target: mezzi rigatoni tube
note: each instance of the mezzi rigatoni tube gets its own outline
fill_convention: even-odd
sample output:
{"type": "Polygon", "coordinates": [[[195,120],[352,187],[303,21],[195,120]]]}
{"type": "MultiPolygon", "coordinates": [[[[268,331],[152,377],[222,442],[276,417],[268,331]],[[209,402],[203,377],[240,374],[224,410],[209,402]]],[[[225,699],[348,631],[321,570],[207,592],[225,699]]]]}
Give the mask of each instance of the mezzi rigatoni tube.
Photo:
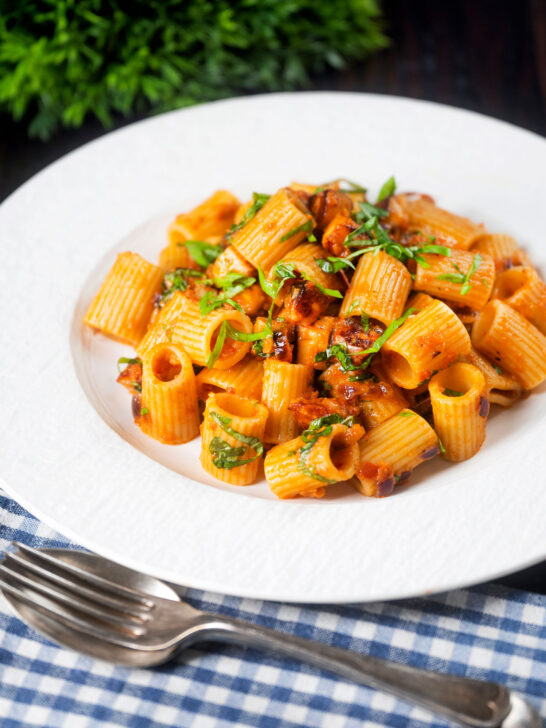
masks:
{"type": "Polygon", "coordinates": [[[134,346],[138,344],[146,332],[149,321],[154,309],[154,296],[160,291],[163,274],[160,268],[145,260],[136,253],[126,252],[119,254],[87,311],[83,320],[85,324],[111,337],[134,346]]]}
{"type": "Polygon", "coordinates": [[[326,369],[326,362],[320,362],[315,365],[315,356],[328,348],[329,340],[335,321],[335,317],[331,316],[319,317],[313,324],[300,324],[297,329],[297,363],[321,369],[326,369]]]}
{"type": "Polygon", "coordinates": [[[277,191],[261,209],[258,213],[233,235],[231,240],[232,244],[239,254],[256,268],[260,268],[266,272],[308,236],[314,225],[314,219],[296,195],[286,187],[277,191]]]}
{"type": "Polygon", "coordinates": [[[315,497],[322,497],[328,485],[347,480],[353,476],[358,462],[358,444],[347,439],[347,427],[341,424],[333,424],[329,434],[318,437],[313,445],[306,450],[307,443],[300,436],[276,446],[267,453],[264,464],[264,468],[266,479],[273,493],[282,499],[291,498],[298,496],[315,497]]]}
{"type": "MultiPolygon", "coordinates": [[[[170,340],[181,344],[195,365],[206,366],[213,351],[223,323],[227,322],[231,326],[239,331],[247,334],[252,332],[252,323],[248,316],[241,312],[234,309],[223,308],[214,310],[203,317],[200,312],[198,302],[188,298],[181,309],[177,320],[171,325],[169,334],[170,340]]],[[[250,347],[250,342],[233,339],[227,336],[217,359],[214,363],[214,367],[218,369],[227,369],[233,366],[243,359],[250,347]]]]}
{"type": "Polygon", "coordinates": [[[189,212],[177,216],[169,228],[168,235],[170,244],[175,244],[193,239],[198,240],[203,240],[224,235],[233,222],[236,213],[240,205],[240,201],[227,190],[218,190],[210,197],[189,212]]]}
{"type": "Polygon", "coordinates": [[[391,493],[397,483],[405,481],[418,465],[436,456],[440,450],[437,435],[425,419],[409,409],[404,409],[368,431],[359,443],[359,464],[356,473],[357,477],[352,483],[358,491],[367,496],[384,497],[391,493]]]}
{"type": "Polygon", "coordinates": [[[293,414],[289,409],[289,405],[296,399],[304,395],[309,386],[312,374],[312,368],[306,365],[290,363],[270,358],[265,360],[262,390],[262,402],[267,406],[269,413],[265,434],[265,441],[269,443],[279,443],[290,439],[297,435],[300,429],[293,414]]]}
{"type": "Polygon", "coordinates": [[[165,444],[181,444],[193,439],[199,435],[199,412],[194,372],[190,359],[181,348],[173,344],[163,343],[156,346],[147,351],[142,362],[142,380],[141,411],[137,421],[142,431],[151,437],[165,444]]]}
{"type": "Polygon", "coordinates": [[[484,227],[468,219],[445,210],[437,206],[429,199],[423,196],[413,198],[401,195],[401,199],[409,217],[409,228],[420,232],[426,235],[432,235],[436,238],[438,243],[467,251],[477,239],[485,233],[484,227]]]}
{"type": "Polygon", "coordinates": [[[233,394],[221,393],[211,393],[206,403],[202,428],[202,440],[200,461],[206,471],[221,481],[235,485],[247,485],[254,482],[259,471],[263,452],[263,436],[268,413],[265,406],[254,400],[233,394]]]}
{"type": "Polygon", "coordinates": [[[434,420],[434,427],[443,445],[442,456],[449,461],[456,462],[467,460],[477,453],[484,442],[486,422],[489,411],[489,404],[485,379],[481,371],[470,363],[457,362],[432,377],[429,386],[429,390],[434,420]]]}
{"type": "Polygon", "coordinates": [[[352,277],[350,285],[343,299],[339,314],[342,318],[353,315],[360,315],[364,313],[388,325],[401,316],[412,286],[412,280],[409,272],[402,262],[382,251],[377,254],[368,253],[362,256],[352,277]]]}
{"type": "Polygon", "coordinates": [[[479,369],[484,376],[489,400],[491,404],[498,404],[504,407],[508,407],[521,398],[523,388],[521,383],[517,378],[505,371],[497,365],[494,366],[485,356],[479,353],[476,349],[472,348],[470,352],[465,356],[465,360],[479,369]]]}
{"type": "Polygon", "coordinates": [[[316,261],[323,258],[325,254],[324,248],[320,244],[307,242],[300,244],[283,257],[280,262],[293,266],[295,272],[299,273],[303,277],[327,289],[339,291],[341,287],[339,279],[336,274],[323,272],[316,261]]]}
{"type": "Polygon", "coordinates": [[[521,314],[499,299],[494,299],[488,303],[478,316],[472,328],[472,342],[475,348],[486,355],[493,363],[508,371],[519,379],[526,390],[534,389],[546,379],[546,337],[521,314]]]}
{"type": "Polygon", "coordinates": [[[433,296],[478,310],[484,306],[491,295],[495,278],[495,265],[493,259],[488,255],[452,249],[450,256],[427,254],[421,255],[423,263],[418,263],[413,284],[415,289],[429,294],[433,296]],[[462,280],[468,276],[468,281],[462,280]]]}
{"type": "Polygon", "coordinates": [[[260,400],[262,392],[263,372],[263,360],[249,355],[229,369],[203,368],[196,377],[197,389],[199,399],[206,401],[211,392],[224,392],[248,397],[252,399],[260,400]]]}
{"type": "Polygon", "coordinates": [[[501,272],[497,276],[493,296],[502,300],[521,314],[535,326],[541,333],[546,335],[546,285],[540,278],[534,269],[521,266],[517,266],[501,272]]]}
{"type": "Polygon", "coordinates": [[[464,325],[453,311],[443,302],[436,300],[414,315],[410,316],[394,334],[387,340],[382,351],[383,363],[388,376],[399,386],[406,389],[413,389],[438,371],[446,367],[460,356],[467,354],[471,347],[470,337],[464,325]]]}
{"type": "Polygon", "coordinates": [[[481,235],[471,246],[472,252],[478,252],[486,254],[494,259],[496,270],[501,271],[510,267],[523,265],[524,266],[532,267],[530,260],[526,253],[520,248],[513,237],[505,234],[494,233],[481,235]]]}

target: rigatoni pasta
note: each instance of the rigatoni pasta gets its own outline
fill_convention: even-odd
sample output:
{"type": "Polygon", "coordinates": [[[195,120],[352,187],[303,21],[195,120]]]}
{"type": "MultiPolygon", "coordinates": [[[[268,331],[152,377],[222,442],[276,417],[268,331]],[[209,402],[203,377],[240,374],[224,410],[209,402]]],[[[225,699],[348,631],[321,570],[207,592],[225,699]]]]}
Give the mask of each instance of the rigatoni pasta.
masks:
{"type": "Polygon", "coordinates": [[[142,405],[137,420],[143,432],[165,444],[181,444],[193,439],[199,434],[199,414],[194,371],[188,355],[178,346],[171,344],[159,344],[146,352],[142,364],[142,405]]]}
{"type": "Polygon", "coordinates": [[[162,273],[160,269],[142,258],[137,253],[125,252],[118,255],[114,264],[107,275],[99,291],[90,305],[84,318],[84,323],[101,332],[128,344],[137,345],[144,335],[154,309],[153,300],[161,287],[162,273]]]}
{"type": "Polygon", "coordinates": [[[395,383],[406,389],[414,388],[440,370],[446,367],[460,356],[467,354],[471,347],[470,337],[464,326],[453,311],[443,302],[437,300],[407,320],[390,338],[383,347],[385,368],[388,374],[395,383]]]}
{"type": "Polygon", "coordinates": [[[263,453],[263,435],[268,413],[265,406],[254,400],[232,394],[213,393],[207,398],[202,431],[201,456],[201,464],[207,472],[222,481],[236,485],[248,485],[254,481],[260,466],[263,453]]]}
{"type": "Polygon", "coordinates": [[[493,258],[484,254],[466,252],[453,249],[449,256],[423,254],[421,263],[417,264],[414,282],[415,289],[452,302],[475,309],[482,309],[491,295],[495,278],[495,266],[493,258]]]}
{"type": "Polygon", "coordinates": [[[248,485],[259,480],[264,460],[265,480],[278,498],[321,497],[331,485],[350,480],[360,494],[376,497],[388,496],[419,465],[441,453],[446,461],[459,462],[475,455],[484,444],[490,404],[508,407],[546,380],[546,286],[517,241],[438,206],[428,195],[396,194],[394,179],[387,181],[376,204],[369,201],[363,187],[342,180],[316,185],[295,183],[270,194],[255,192],[245,204],[221,189],[196,208],[177,217],[168,231],[169,244],[161,251],[159,267],[130,252],[120,254],[89,307],[84,323],[135,348],[136,354],[119,358],[117,381],[130,392],[133,418],[142,432],[166,445],[181,446],[181,458],[188,457],[183,444],[198,436],[201,419],[201,464],[204,472],[229,485],[248,485]]]}
{"type": "Polygon", "coordinates": [[[362,256],[353,275],[350,286],[345,295],[339,313],[341,317],[365,314],[378,320],[387,325],[391,323],[402,315],[412,284],[411,276],[407,268],[398,260],[381,250],[378,254],[368,253],[362,256]]]}
{"type": "Polygon", "coordinates": [[[433,376],[429,384],[429,389],[434,420],[434,427],[443,445],[442,455],[445,459],[455,462],[467,460],[476,454],[484,442],[486,420],[489,413],[489,404],[485,379],[481,371],[470,363],[458,362],[433,376]]]}
{"type": "Polygon", "coordinates": [[[546,379],[546,337],[518,312],[498,299],[494,299],[481,311],[472,329],[472,344],[492,361],[518,378],[526,390],[534,389],[546,379]]]}

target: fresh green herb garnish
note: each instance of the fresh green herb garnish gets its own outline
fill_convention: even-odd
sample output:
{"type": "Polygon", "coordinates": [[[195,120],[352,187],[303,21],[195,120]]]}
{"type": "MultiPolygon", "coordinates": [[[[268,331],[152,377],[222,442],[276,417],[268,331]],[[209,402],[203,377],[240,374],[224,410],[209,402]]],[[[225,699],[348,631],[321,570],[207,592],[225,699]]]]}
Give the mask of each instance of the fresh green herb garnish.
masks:
{"type": "Polygon", "coordinates": [[[140,413],[141,416],[144,416],[149,414],[149,409],[147,408],[141,408],[140,413]]]}
{"type": "Polygon", "coordinates": [[[343,189],[340,185],[340,191],[356,193],[366,193],[368,189],[358,183],[356,183],[346,178],[339,178],[334,181],[336,182],[343,183],[347,186],[343,189]]]}
{"type": "Polygon", "coordinates": [[[387,217],[389,213],[384,209],[372,204],[368,202],[359,202],[359,209],[355,215],[355,220],[360,223],[368,220],[374,217],[378,218],[387,217]]]}
{"type": "Polygon", "coordinates": [[[446,388],[443,389],[443,394],[449,397],[459,397],[464,395],[464,392],[457,391],[446,387],[446,388]]]}
{"type": "Polygon", "coordinates": [[[361,315],[361,322],[363,329],[365,333],[368,333],[370,328],[370,318],[368,314],[363,312],[361,315]]]}
{"type": "Polygon", "coordinates": [[[499,375],[503,375],[503,371],[499,366],[495,365],[492,366],[499,375]]]}
{"type": "Polygon", "coordinates": [[[313,420],[305,431],[301,433],[301,438],[305,444],[299,449],[299,456],[298,469],[306,475],[326,484],[332,484],[337,481],[329,479],[319,474],[312,468],[307,465],[306,459],[319,438],[331,435],[333,424],[340,424],[350,428],[354,423],[354,417],[348,417],[344,418],[338,414],[331,414],[313,420]]]}
{"type": "Polygon", "coordinates": [[[212,244],[204,241],[191,240],[177,243],[180,246],[185,246],[191,258],[199,265],[204,268],[215,261],[223,251],[224,249],[220,244],[212,244]]]}
{"type": "Polygon", "coordinates": [[[350,316],[354,309],[360,305],[360,303],[359,299],[355,299],[351,304],[347,312],[347,316],[350,316]]]}
{"type": "Polygon", "coordinates": [[[280,238],[280,242],[284,242],[288,240],[298,233],[303,232],[308,232],[312,231],[313,227],[313,220],[309,220],[304,223],[289,231],[280,238]]]}
{"type": "Polygon", "coordinates": [[[244,214],[239,223],[232,225],[226,236],[229,238],[248,223],[267,202],[270,198],[270,195],[262,193],[258,193],[254,192],[252,204],[249,207],[244,214]]]}
{"type": "Polygon", "coordinates": [[[440,450],[440,451],[442,454],[446,453],[446,450],[440,438],[438,436],[438,443],[440,450]]]}
{"type": "Polygon", "coordinates": [[[392,322],[368,349],[349,354],[346,346],[342,344],[335,344],[329,347],[324,351],[316,354],[314,360],[317,363],[328,359],[333,356],[339,360],[343,372],[366,369],[371,362],[373,354],[378,353],[384,344],[415,310],[414,308],[409,308],[400,318],[392,322]],[[354,364],[352,357],[366,355],[365,361],[359,365],[354,364]]]}
{"type": "Polygon", "coordinates": [[[225,278],[214,277],[211,281],[216,287],[224,289],[222,293],[216,294],[212,291],[207,291],[200,301],[199,306],[201,315],[204,316],[227,303],[237,310],[242,311],[241,307],[233,298],[255,283],[256,279],[252,277],[247,277],[233,272],[227,274],[225,278]]]}
{"type": "Polygon", "coordinates": [[[360,248],[345,258],[337,259],[343,261],[369,252],[376,255],[382,250],[388,254],[403,262],[414,260],[423,267],[429,267],[428,263],[421,255],[426,254],[436,254],[451,257],[451,250],[445,246],[429,244],[422,246],[405,246],[392,240],[386,231],[380,225],[377,217],[371,217],[357,229],[348,235],[344,242],[344,246],[360,248]],[[362,235],[367,235],[363,240],[362,235]]]}
{"type": "Polygon", "coordinates": [[[162,291],[157,304],[160,309],[171,296],[176,291],[186,291],[188,286],[187,278],[194,278],[206,280],[204,272],[189,268],[178,268],[173,271],[168,272],[164,276],[162,284],[162,291]]]}
{"type": "Polygon", "coordinates": [[[384,199],[390,196],[395,192],[396,188],[396,184],[394,176],[392,176],[382,185],[377,199],[377,203],[381,202],[384,199]]]}
{"type": "Polygon", "coordinates": [[[142,387],[140,383],[136,381],[131,381],[131,385],[135,390],[136,391],[140,393],[142,391],[142,387]]]}
{"type": "Polygon", "coordinates": [[[211,411],[210,415],[221,428],[225,432],[236,440],[245,444],[240,447],[234,447],[220,437],[214,437],[209,446],[209,450],[213,456],[213,462],[216,467],[223,469],[230,469],[244,465],[252,462],[263,454],[263,444],[258,438],[246,435],[235,430],[231,426],[232,419],[221,415],[215,411],[211,411]],[[247,447],[252,448],[256,454],[253,458],[241,459],[241,457],[246,451],[247,447]]]}
{"type": "Polygon", "coordinates": [[[400,417],[408,417],[413,416],[416,414],[412,411],[408,410],[404,411],[401,411],[399,414],[400,417]]]}
{"type": "Polygon", "coordinates": [[[452,268],[458,272],[454,273],[447,273],[436,276],[436,279],[440,280],[444,280],[461,285],[460,295],[466,295],[473,285],[470,281],[471,277],[481,265],[482,259],[480,254],[476,253],[471,264],[470,268],[466,274],[464,273],[456,262],[452,262],[452,268]]]}
{"type": "Polygon", "coordinates": [[[123,357],[119,357],[117,364],[118,369],[118,373],[121,373],[122,369],[121,365],[127,365],[142,364],[142,360],[137,357],[133,358],[123,357]]]}
{"type": "Polygon", "coordinates": [[[308,241],[311,242],[317,242],[317,238],[316,237],[312,232],[308,237],[308,241]]]}
{"type": "Polygon", "coordinates": [[[259,332],[246,332],[240,331],[231,325],[230,322],[225,320],[220,326],[215,344],[207,360],[206,364],[207,368],[212,368],[221,354],[226,338],[231,338],[232,340],[250,342],[257,342],[272,334],[266,329],[259,332]]]}

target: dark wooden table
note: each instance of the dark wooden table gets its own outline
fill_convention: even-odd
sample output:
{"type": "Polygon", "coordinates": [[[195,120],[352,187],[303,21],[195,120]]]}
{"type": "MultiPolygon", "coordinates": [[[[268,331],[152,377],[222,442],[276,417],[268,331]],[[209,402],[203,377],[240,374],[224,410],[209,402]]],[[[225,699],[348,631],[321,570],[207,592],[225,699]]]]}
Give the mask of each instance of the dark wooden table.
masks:
{"type": "MultiPolygon", "coordinates": [[[[393,47],[342,73],[328,73],[314,80],[315,88],[392,94],[430,100],[478,111],[511,122],[543,135],[546,131],[546,0],[537,0],[386,0],[383,4],[393,47]]],[[[89,119],[81,129],[63,132],[47,143],[28,139],[24,128],[0,116],[0,201],[43,167],[75,148],[105,133],[96,121],[89,119]]],[[[523,589],[546,593],[546,561],[539,565],[502,579],[503,583],[523,589]]],[[[116,128],[135,120],[119,120],[116,128]]]]}

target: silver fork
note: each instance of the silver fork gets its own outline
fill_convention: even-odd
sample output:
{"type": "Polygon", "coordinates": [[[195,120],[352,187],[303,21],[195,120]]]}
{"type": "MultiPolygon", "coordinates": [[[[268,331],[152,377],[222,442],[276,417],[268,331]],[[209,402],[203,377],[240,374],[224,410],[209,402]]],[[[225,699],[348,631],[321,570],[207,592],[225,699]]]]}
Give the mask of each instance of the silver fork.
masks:
{"type": "Polygon", "coordinates": [[[226,616],[204,613],[181,601],[177,594],[161,582],[92,554],[62,550],[37,550],[15,543],[18,551],[6,553],[0,567],[0,589],[20,614],[35,627],[65,645],[112,661],[141,667],[159,664],[171,658],[175,652],[204,640],[216,640],[275,651],[336,673],[347,679],[393,694],[464,724],[484,728],[496,726],[540,726],[540,719],[529,705],[499,684],[432,672],[299,638],[226,616]]]}

